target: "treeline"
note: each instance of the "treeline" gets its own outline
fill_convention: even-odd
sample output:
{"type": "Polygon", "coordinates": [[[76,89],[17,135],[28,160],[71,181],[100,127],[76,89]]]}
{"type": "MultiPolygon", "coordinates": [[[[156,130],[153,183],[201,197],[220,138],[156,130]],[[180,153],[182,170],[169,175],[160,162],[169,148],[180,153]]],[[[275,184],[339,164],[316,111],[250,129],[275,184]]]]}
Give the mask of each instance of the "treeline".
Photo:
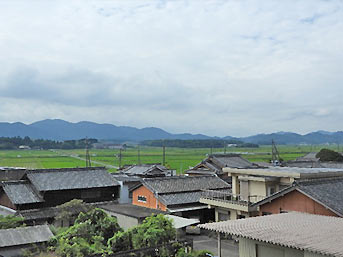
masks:
{"type": "Polygon", "coordinates": [[[87,143],[86,142],[87,140],[90,148],[93,143],[97,143],[99,141],[96,139],[85,139],[75,140],[57,141],[41,139],[37,139],[33,140],[28,137],[20,138],[22,137],[0,137],[0,149],[5,150],[12,150],[17,149],[21,146],[27,146],[31,148],[32,149],[76,149],[85,148],[87,143]]]}
{"type": "Polygon", "coordinates": [[[249,147],[254,148],[259,147],[259,145],[250,143],[245,143],[241,141],[235,140],[227,140],[213,139],[191,140],[182,140],[177,139],[173,140],[146,140],[140,143],[143,145],[147,146],[160,147],[164,146],[169,147],[192,148],[223,148],[226,146],[230,145],[230,147],[249,147]]]}

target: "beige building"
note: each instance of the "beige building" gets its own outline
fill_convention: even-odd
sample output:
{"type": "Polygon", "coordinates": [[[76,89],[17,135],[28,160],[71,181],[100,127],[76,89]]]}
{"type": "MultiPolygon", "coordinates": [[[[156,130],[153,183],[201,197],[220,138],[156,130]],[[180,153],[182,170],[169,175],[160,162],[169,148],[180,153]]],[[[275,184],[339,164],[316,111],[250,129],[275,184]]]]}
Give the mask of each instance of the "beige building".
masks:
{"type": "Polygon", "coordinates": [[[293,212],[287,213],[257,217],[240,220],[228,221],[198,225],[201,228],[217,232],[218,234],[218,256],[221,257],[221,234],[235,236],[239,238],[239,257],[246,257],[322,257],[326,256],[337,257],[343,257],[343,246],[342,242],[343,234],[343,219],[340,218],[316,215],[293,212]]]}
{"type": "Polygon", "coordinates": [[[268,167],[270,168],[258,169],[240,169],[226,168],[222,169],[232,178],[232,192],[230,193],[218,191],[205,191],[199,202],[208,205],[208,208],[215,208],[215,220],[217,221],[232,220],[250,217],[258,215],[259,210],[255,203],[262,200],[275,193],[291,185],[297,180],[323,178],[343,176],[343,170],[339,169],[319,168],[305,168],[283,167],[268,167]]]}

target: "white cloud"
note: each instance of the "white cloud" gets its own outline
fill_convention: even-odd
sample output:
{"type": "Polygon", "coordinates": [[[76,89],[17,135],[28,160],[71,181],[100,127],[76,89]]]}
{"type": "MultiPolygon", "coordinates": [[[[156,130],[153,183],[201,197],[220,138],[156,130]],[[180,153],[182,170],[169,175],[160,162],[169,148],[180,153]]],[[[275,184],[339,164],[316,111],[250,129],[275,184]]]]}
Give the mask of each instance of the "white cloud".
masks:
{"type": "Polygon", "coordinates": [[[0,117],[1,121],[16,121],[31,122],[45,118],[61,118],[73,121],[86,120],[141,127],[156,126],[174,132],[206,133],[212,135],[247,135],[256,133],[289,130],[302,133],[318,129],[341,130],[343,123],[340,118],[342,114],[343,50],[343,1],[337,1],[173,1],[155,1],[142,0],[138,1],[0,1],[0,91],[4,111],[0,117]],[[25,105],[25,110],[16,108],[16,103],[25,105]]]}

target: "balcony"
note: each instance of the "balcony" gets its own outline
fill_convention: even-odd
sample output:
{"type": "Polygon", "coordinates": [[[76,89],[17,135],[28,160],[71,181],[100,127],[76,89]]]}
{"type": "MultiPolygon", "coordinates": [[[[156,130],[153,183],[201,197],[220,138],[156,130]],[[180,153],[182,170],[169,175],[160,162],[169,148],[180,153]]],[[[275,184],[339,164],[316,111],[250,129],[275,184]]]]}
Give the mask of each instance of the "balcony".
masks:
{"type": "Polygon", "coordinates": [[[247,197],[243,197],[240,195],[235,195],[231,193],[227,192],[219,191],[208,190],[204,190],[202,195],[200,199],[200,202],[207,205],[231,209],[247,212],[254,211],[257,209],[251,205],[263,199],[267,196],[263,196],[253,195],[247,197]]]}

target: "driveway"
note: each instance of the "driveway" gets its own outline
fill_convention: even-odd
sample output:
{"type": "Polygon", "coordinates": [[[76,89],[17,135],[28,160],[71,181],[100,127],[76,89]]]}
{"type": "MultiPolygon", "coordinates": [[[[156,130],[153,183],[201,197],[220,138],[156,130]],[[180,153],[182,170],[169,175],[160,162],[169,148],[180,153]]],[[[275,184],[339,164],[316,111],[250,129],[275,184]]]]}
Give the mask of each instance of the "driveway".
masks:
{"type": "MultiPolygon", "coordinates": [[[[216,238],[211,238],[205,235],[200,235],[198,236],[194,235],[196,236],[192,236],[193,242],[193,248],[196,250],[208,250],[212,252],[215,256],[218,256],[218,251],[217,247],[218,243],[216,238]]],[[[239,257],[239,255],[238,244],[233,242],[232,240],[223,240],[221,241],[222,251],[222,257],[239,257]]]]}

